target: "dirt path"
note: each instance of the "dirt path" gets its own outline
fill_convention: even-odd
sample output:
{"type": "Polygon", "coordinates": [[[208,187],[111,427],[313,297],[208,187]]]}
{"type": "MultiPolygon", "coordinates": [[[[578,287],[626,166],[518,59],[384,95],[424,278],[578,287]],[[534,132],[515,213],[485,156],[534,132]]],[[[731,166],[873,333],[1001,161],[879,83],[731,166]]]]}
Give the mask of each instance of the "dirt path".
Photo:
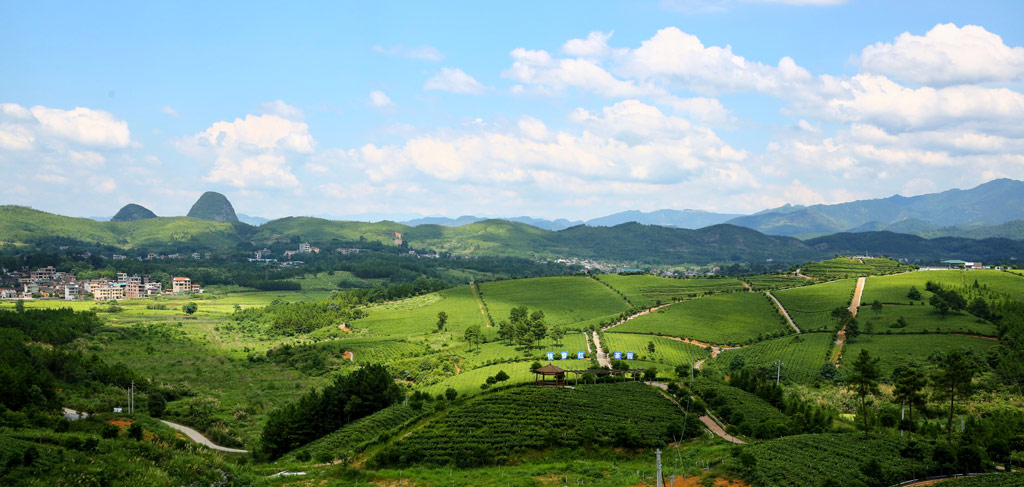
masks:
{"type": "Polygon", "coordinates": [[[740,281],[744,286],[747,290],[749,292],[754,292],[754,291],[750,284],[745,281],[740,281]]]}
{"type": "Polygon", "coordinates": [[[856,286],[854,294],[849,309],[852,315],[856,318],[858,311],[861,302],[863,290],[866,282],[866,277],[859,277],[856,286]]]}
{"type": "Polygon", "coordinates": [[[796,277],[800,277],[809,280],[813,280],[814,278],[804,275],[801,273],[801,269],[797,268],[794,274],[795,274],[796,277]]]}
{"type": "Polygon", "coordinates": [[[472,283],[470,286],[471,292],[476,301],[484,323],[485,327],[492,327],[489,320],[477,287],[475,283],[472,283]]]}
{"type": "MultiPolygon", "coordinates": [[[[691,339],[678,337],[652,334],[635,334],[638,335],[656,337],[669,339],[679,341],[704,348],[711,348],[712,358],[716,358],[721,352],[740,349],[746,346],[736,346],[734,347],[712,344],[691,339]]],[[[703,361],[697,362],[702,364],[703,361]]]]}
{"type": "Polygon", "coordinates": [[[629,316],[613,324],[606,327],[602,328],[602,330],[607,330],[613,328],[633,319],[646,315],[659,310],[666,307],[677,303],[667,303],[659,306],[653,307],[640,312],[629,316]]]}
{"type": "Polygon", "coordinates": [[[167,421],[161,420],[161,422],[183,433],[195,442],[206,446],[214,450],[231,453],[248,453],[248,450],[228,448],[217,445],[195,430],[186,426],[167,421]]]}
{"type": "Polygon", "coordinates": [[[729,442],[736,444],[745,444],[745,442],[726,433],[722,427],[709,416],[701,416],[700,421],[711,431],[716,435],[724,439],[729,442]]]}
{"type": "Polygon", "coordinates": [[[599,365],[607,368],[611,366],[607,353],[603,351],[599,338],[598,334],[595,330],[592,336],[596,351],[596,355],[599,365]]]}
{"type": "Polygon", "coordinates": [[[788,313],[783,306],[779,300],[770,292],[766,292],[765,294],[772,299],[776,306],[780,314],[782,314],[791,327],[799,334],[801,331],[795,324],[788,313]]]}
{"type": "MultiPolygon", "coordinates": [[[[863,290],[866,282],[866,277],[859,277],[857,281],[853,298],[849,307],[850,312],[855,318],[856,316],[861,302],[863,290]]],[[[836,351],[831,361],[838,367],[846,340],[845,327],[837,332],[837,338],[835,342],[836,348],[835,346],[836,351]]]]}

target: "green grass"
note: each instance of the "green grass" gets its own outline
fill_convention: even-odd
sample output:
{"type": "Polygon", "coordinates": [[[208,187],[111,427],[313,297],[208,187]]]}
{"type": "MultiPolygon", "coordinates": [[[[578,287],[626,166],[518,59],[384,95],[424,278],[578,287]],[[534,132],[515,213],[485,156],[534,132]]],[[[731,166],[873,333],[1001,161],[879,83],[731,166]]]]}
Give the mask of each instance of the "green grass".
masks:
{"type": "Polygon", "coordinates": [[[835,321],[829,314],[835,307],[848,307],[856,283],[856,279],[845,279],[837,281],[778,291],[773,293],[779,300],[799,328],[804,332],[813,331],[831,330],[835,328],[835,321]]]}
{"type": "Polygon", "coordinates": [[[709,405],[719,419],[737,425],[741,423],[748,423],[752,426],[768,422],[779,422],[786,421],[787,417],[778,409],[756,395],[724,383],[702,379],[694,382],[693,388],[709,405]]]}
{"type": "Polygon", "coordinates": [[[295,455],[301,451],[309,452],[312,458],[316,459],[323,455],[328,455],[332,459],[345,459],[361,452],[371,445],[377,442],[379,437],[389,437],[388,433],[394,434],[397,429],[419,417],[422,413],[413,409],[407,405],[396,405],[379,411],[371,415],[355,421],[287,455],[286,459],[294,459],[295,455]]]}
{"type": "Polygon", "coordinates": [[[401,455],[408,461],[447,465],[503,464],[526,451],[556,446],[576,447],[582,444],[600,443],[614,445],[628,442],[640,446],[662,446],[671,441],[670,425],[682,420],[683,412],[655,388],[637,383],[581,385],[573,389],[530,386],[512,388],[483,395],[453,407],[443,415],[395,442],[392,459],[387,460],[386,447],[377,458],[387,463],[398,462],[401,455]]]}
{"type": "Polygon", "coordinates": [[[647,315],[641,316],[609,330],[609,333],[635,333],[682,337],[714,344],[740,344],[762,339],[767,335],[786,333],[790,328],[782,323],[782,318],[766,296],[756,293],[731,293],[733,294],[711,296],[674,304],[647,315]]]}
{"type": "Polygon", "coordinates": [[[925,303],[932,295],[924,289],[927,282],[932,281],[949,289],[954,289],[966,295],[974,292],[973,284],[976,279],[980,288],[978,292],[988,298],[996,298],[995,294],[1008,296],[1018,300],[1024,299],[1024,279],[1011,273],[992,270],[982,270],[962,271],[953,270],[949,271],[924,271],[888,276],[869,277],[866,282],[862,302],[868,304],[876,300],[886,303],[908,304],[910,300],[906,297],[910,287],[914,285],[921,293],[925,303]]]}
{"type": "Polygon", "coordinates": [[[935,352],[962,348],[973,351],[976,357],[983,360],[987,352],[997,345],[997,341],[980,338],[950,335],[875,335],[859,337],[845,345],[843,355],[843,363],[854,360],[864,348],[868,350],[872,357],[879,358],[883,376],[888,377],[897,366],[921,367],[928,364],[929,357],[935,352]]]}
{"type": "Polygon", "coordinates": [[[980,319],[966,312],[941,314],[932,307],[927,305],[884,305],[880,313],[876,313],[868,306],[862,305],[858,314],[858,319],[862,333],[868,324],[872,325],[874,334],[895,333],[951,333],[974,334],[986,336],[997,336],[997,328],[995,324],[980,319]],[[902,328],[891,327],[902,316],[908,325],[902,328]]]}
{"type": "Polygon", "coordinates": [[[474,325],[486,326],[486,322],[480,308],[479,302],[474,298],[468,285],[399,301],[372,306],[365,309],[369,316],[352,322],[353,327],[375,334],[383,334],[396,337],[404,337],[430,334],[437,329],[438,312],[445,312],[448,316],[447,329],[457,336],[461,336],[467,327],[474,325]]]}
{"type": "Polygon", "coordinates": [[[601,345],[611,354],[614,350],[624,352],[631,351],[637,353],[637,359],[675,366],[682,365],[708,358],[710,354],[704,348],[669,338],[645,336],[621,333],[606,333],[601,345]],[[654,343],[655,350],[652,354],[648,350],[648,343],[654,343]]]}
{"type": "Polygon", "coordinates": [[[737,350],[729,350],[722,353],[715,359],[707,362],[704,366],[710,370],[721,371],[727,375],[732,368],[751,367],[768,367],[775,368],[776,361],[782,361],[781,377],[784,382],[809,384],[814,382],[826,360],[826,352],[833,335],[826,333],[810,333],[779,338],[762,342],[737,350]]]}
{"type": "Polygon", "coordinates": [[[587,277],[550,277],[546,278],[522,279],[494,282],[482,284],[478,287],[495,323],[508,318],[511,309],[519,305],[527,306],[530,311],[543,310],[548,326],[571,326],[577,328],[582,328],[629,309],[628,303],[609,288],[587,277]]]}
{"type": "Polygon", "coordinates": [[[697,297],[706,294],[746,290],[740,281],[733,279],[673,279],[655,276],[647,274],[641,275],[630,275],[602,274],[597,276],[599,280],[606,283],[621,293],[633,306],[652,307],[659,303],[669,303],[675,300],[697,297]]]}

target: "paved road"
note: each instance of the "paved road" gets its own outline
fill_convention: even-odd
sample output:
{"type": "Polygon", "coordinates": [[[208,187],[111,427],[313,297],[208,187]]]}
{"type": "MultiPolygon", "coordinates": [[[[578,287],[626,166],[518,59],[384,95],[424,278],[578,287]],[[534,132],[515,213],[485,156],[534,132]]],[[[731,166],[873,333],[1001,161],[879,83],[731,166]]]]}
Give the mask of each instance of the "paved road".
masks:
{"type": "Polygon", "coordinates": [[[599,365],[607,368],[611,366],[607,353],[603,351],[599,338],[598,334],[595,330],[593,333],[593,339],[596,351],[596,354],[599,365]]]}
{"type": "Polygon", "coordinates": [[[773,300],[776,305],[778,310],[785,318],[789,324],[797,333],[801,333],[801,331],[795,324],[788,313],[783,306],[779,300],[770,292],[764,293],[773,300]]]}
{"type": "Polygon", "coordinates": [[[716,435],[724,439],[729,442],[737,444],[745,444],[745,442],[726,433],[722,427],[709,416],[701,416],[700,419],[703,424],[716,435]]]}
{"type": "Polygon", "coordinates": [[[607,330],[622,324],[633,319],[649,314],[653,312],[674,304],[679,304],[677,303],[667,303],[659,306],[653,307],[640,312],[629,316],[617,322],[606,327],[602,328],[602,330],[607,330]]]}
{"type": "Polygon", "coordinates": [[[199,443],[214,450],[231,453],[248,453],[248,450],[229,448],[217,445],[192,428],[172,422],[161,420],[165,424],[185,434],[188,438],[197,443],[199,443]]]}

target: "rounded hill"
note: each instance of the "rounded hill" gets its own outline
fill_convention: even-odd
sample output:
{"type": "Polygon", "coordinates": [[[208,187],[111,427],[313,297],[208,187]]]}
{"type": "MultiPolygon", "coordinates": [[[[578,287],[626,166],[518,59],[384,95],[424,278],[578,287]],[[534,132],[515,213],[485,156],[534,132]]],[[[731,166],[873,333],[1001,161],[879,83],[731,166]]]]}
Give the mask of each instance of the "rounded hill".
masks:
{"type": "Polygon", "coordinates": [[[117,222],[126,222],[155,218],[158,216],[150,210],[138,204],[130,203],[121,208],[111,219],[110,221],[117,222]]]}
{"type": "Polygon", "coordinates": [[[234,223],[239,221],[231,204],[225,196],[216,192],[205,192],[196,202],[191,208],[187,216],[200,219],[222,222],[230,222],[234,223]]]}

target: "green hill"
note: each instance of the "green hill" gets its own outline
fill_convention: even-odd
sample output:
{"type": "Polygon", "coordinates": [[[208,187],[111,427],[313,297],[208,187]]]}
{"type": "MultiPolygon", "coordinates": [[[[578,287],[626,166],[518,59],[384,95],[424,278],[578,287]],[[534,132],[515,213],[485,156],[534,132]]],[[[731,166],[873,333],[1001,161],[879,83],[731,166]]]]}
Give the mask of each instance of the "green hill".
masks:
{"type": "Polygon", "coordinates": [[[111,219],[112,222],[126,222],[155,218],[158,216],[150,210],[140,205],[130,203],[121,208],[111,219]]]}
{"type": "Polygon", "coordinates": [[[213,192],[205,192],[196,202],[191,208],[187,216],[204,220],[210,220],[220,222],[237,222],[239,221],[231,204],[225,196],[219,193],[213,192]]]}
{"type": "Polygon", "coordinates": [[[240,238],[231,224],[207,221],[186,217],[160,217],[124,222],[98,222],[94,220],[57,215],[19,206],[0,206],[0,238],[5,243],[37,244],[56,239],[65,239],[90,244],[128,249],[142,248],[151,250],[187,248],[202,249],[218,249],[231,248],[239,242],[240,238]]]}

